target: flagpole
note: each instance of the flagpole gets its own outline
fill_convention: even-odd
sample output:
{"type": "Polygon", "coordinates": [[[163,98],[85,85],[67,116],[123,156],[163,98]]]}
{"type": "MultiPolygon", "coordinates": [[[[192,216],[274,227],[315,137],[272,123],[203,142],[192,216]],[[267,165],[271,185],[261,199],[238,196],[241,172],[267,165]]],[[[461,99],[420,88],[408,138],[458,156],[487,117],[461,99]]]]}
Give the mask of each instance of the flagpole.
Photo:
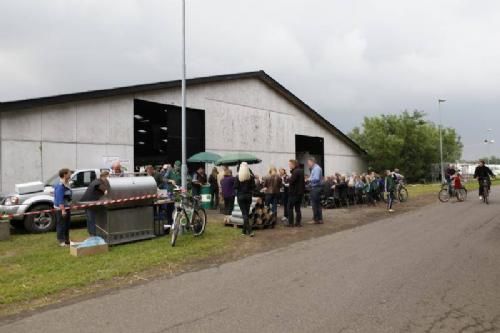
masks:
{"type": "Polygon", "coordinates": [[[186,37],[185,24],[185,0],[182,0],[182,73],[181,96],[181,138],[182,156],[181,179],[181,185],[183,189],[187,189],[187,172],[186,149],[186,53],[186,48],[185,41],[186,37]]]}

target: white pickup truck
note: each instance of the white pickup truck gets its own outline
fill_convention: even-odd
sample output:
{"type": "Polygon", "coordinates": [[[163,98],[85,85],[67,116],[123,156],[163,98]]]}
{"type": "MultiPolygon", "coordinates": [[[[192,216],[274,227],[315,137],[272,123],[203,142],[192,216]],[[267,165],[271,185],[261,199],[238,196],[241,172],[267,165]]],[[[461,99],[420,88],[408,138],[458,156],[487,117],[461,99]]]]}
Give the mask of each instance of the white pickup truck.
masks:
{"type": "MultiPolygon", "coordinates": [[[[60,180],[57,174],[44,183],[40,182],[36,182],[27,184],[20,184],[16,185],[17,192],[6,194],[0,195],[0,213],[7,214],[23,214],[27,212],[48,210],[53,208],[53,195],[54,185],[60,180]]],[[[34,233],[41,233],[54,230],[55,226],[55,219],[53,213],[40,213],[42,214],[14,216],[10,223],[16,227],[24,226],[27,231],[34,233]]],[[[89,184],[98,177],[101,171],[100,169],[84,169],[73,172],[70,182],[73,192],[73,202],[78,203],[85,192],[89,184]]],[[[79,216],[83,215],[84,211],[72,211],[72,216],[79,216]]]]}

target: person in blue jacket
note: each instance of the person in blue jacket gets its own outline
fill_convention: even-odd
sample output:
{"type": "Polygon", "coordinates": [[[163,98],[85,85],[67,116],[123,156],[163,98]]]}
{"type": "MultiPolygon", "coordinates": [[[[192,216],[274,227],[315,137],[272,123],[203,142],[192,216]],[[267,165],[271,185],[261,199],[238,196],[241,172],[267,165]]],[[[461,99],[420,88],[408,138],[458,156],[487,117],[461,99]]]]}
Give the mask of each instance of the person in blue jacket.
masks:
{"type": "Polygon", "coordinates": [[[317,163],[315,157],[310,157],[307,161],[308,165],[310,169],[310,175],[309,180],[311,185],[311,189],[310,196],[313,213],[313,224],[323,224],[322,208],[321,203],[321,197],[323,184],[323,176],[322,169],[317,163]]]}
{"type": "Polygon", "coordinates": [[[71,175],[71,171],[66,168],[59,170],[60,181],[56,185],[54,191],[54,206],[55,210],[57,239],[60,246],[64,247],[70,245],[69,233],[71,217],[70,209],[72,198],[72,191],[69,182],[71,175]]]}

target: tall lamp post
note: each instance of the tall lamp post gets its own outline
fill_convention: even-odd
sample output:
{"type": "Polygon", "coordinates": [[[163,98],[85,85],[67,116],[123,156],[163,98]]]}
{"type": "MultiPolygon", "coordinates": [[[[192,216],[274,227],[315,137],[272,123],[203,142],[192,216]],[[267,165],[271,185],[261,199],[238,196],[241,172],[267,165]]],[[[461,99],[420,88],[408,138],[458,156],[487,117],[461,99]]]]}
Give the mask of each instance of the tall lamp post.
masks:
{"type": "Polygon", "coordinates": [[[488,130],[488,134],[486,139],[484,140],[484,144],[488,145],[487,146],[487,155],[488,153],[487,159],[487,163],[490,164],[490,145],[494,144],[495,142],[495,140],[493,139],[491,139],[491,134],[492,130],[490,127],[488,130]]]}
{"type": "Polygon", "coordinates": [[[182,73],[181,96],[181,145],[182,149],[181,158],[182,162],[181,171],[181,185],[183,189],[187,189],[187,172],[186,149],[186,51],[186,47],[185,42],[186,38],[185,23],[185,0],[182,0],[182,73]]]}
{"type": "Polygon", "coordinates": [[[439,121],[439,128],[440,148],[440,162],[441,178],[441,182],[444,182],[445,176],[444,172],[443,153],[443,147],[442,128],[442,122],[441,103],[443,103],[447,101],[444,99],[438,99],[438,103],[439,121]]]}

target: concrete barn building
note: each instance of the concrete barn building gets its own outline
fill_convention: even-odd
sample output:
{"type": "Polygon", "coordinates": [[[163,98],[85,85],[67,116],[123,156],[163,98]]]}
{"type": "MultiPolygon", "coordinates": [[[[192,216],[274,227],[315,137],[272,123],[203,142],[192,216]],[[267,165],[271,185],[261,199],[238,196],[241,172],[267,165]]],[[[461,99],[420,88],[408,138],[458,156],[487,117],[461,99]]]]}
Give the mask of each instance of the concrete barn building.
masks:
{"type": "MultiPolygon", "coordinates": [[[[172,163],[181,157],[180,104],[180,81],[171,81],[29,99],[0,103],[0,183],[2,192],[12,191],[16,183],[38,180],[47,180],[63,167],[76,169],[109,167],[111,159],[121,159],[130,169],[140,165],[172,163]]],[[[309,155],[315,156],[323,167],[326,173],[360,171],[365,169],[365,152],[344,134],[305,103],[263,71],[187,79],[187,136],[188,156],[201,151],[211,151],[221,154],[240,151],[252,153],[262,159],[262,164],[251,166],[255,173],[263,175],[269,165],[286,166],[288,159],[297,158],[302,164],[309,155]]]]}

